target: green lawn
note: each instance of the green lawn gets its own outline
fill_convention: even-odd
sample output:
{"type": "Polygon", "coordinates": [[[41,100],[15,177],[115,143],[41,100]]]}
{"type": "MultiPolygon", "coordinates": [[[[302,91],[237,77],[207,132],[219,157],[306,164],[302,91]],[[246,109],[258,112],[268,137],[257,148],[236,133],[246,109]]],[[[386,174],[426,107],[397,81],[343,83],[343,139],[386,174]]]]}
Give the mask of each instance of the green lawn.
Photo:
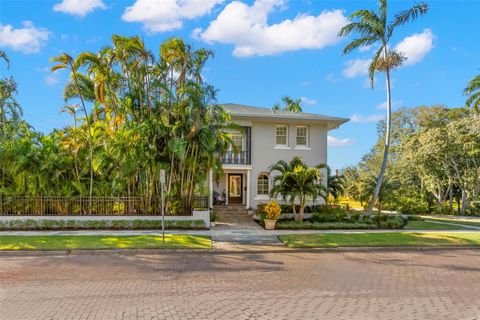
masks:
{"type": "Polygon", "coordinates": [[[451,218],[441,218],[433,217],[429,217],[424,219],[427,221],[429,220],[432,221],[445,222],[449,223],[453,223],[471,226],[478,227],[480,227],[480,222],[476,222],[465,219],[457,218],[459,219],[451,218]]]}
{"type": "Polygon", "coordinates": [[[431,233],[421,233],[405,232],[391,233],[368,233],[346,234],[317,234],[295,235],[285,235],[278,237],[289,247],[295,248],[310,247],[383,247],[406,246],[440,246],[457,245],[480,246],[480,232],[460,233],[437,232],[431,233]]]}
{"type": "Polygon", "coordinates": [[[175,234],[165,235],[165,243],[162,242],[162,236],[154,235],[126,236],[63,236],[0,236],[0,250],[56,250],[79,249],[151,249],[155,248],[178,249],[210,249],[212,246],[210,237],[206,236],[183,235],[175,234]]]}
{"type": "Polygon", "coordinates": [[[405,227],[403,228],[406,230],[472,230],[471,228],[459,226],[455,226],[446,224],[435,223],[430,221],[409,221],[405,227]]]}

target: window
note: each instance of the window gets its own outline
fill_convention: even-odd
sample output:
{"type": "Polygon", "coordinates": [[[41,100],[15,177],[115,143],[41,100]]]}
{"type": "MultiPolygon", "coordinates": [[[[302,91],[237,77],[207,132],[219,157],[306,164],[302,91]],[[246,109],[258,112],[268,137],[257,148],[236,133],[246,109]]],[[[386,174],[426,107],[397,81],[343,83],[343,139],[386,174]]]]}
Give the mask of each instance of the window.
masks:
{"type": "Polygon", "coordinates": [[[232,149],[235,154],[237,154],[243,151],[243,135],[241,134],[231,134],[232,145],[232,149]]]}
{"type": "Polygon", "coordinates": [[[268,195],[269,193],[269,178],[267,174],[260,174],[257,179],[257,195],[268,195]]]}
{"type": "Polygon", "coordinates": [[[298,146],[307,147],[308,145],[308,127],[304,126],[297,126],[296,129],[296,145],[298,146]]]}
{"type": "Polygon", "coordinates": [[[277,125],[276,128],[276,145],[279,146],[287,146],[288,136],[288,127],[285,125],[277,125]]]}

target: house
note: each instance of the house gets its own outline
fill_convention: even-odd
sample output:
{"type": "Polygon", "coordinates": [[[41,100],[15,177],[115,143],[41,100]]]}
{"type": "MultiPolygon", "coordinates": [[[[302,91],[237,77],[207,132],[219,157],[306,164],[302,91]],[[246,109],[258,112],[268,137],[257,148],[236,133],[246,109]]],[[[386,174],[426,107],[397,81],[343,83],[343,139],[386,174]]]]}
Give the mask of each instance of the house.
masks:
{"type": "MultiPolygon", "coordinates": [[[[223,104],[224,109],[231,115],[232,121],[243,128],[243,132],[232,132],[232,147],[222,159],[223,172],[221,176],[214,177],[210,174],[210,191],[225,195],[226,205],[243,205],[247,208],[252,207],[256,208],[259,203],[269,200],[269,192],[272,180],[268,173],[268,167],[280,160],[290,161],[294,156],[300,156],[308,165],[312,166],[322,163],[327,163],[327,131],[337,128],[350,119],[299,112],[277,111],[267,108],[261,108],[236,104],[223,104]]],[[[213,205],[212,195],[211,193],[209,206],[213,205]]],[[[326,185],[326,169],[324,173],[326,185]]]]}

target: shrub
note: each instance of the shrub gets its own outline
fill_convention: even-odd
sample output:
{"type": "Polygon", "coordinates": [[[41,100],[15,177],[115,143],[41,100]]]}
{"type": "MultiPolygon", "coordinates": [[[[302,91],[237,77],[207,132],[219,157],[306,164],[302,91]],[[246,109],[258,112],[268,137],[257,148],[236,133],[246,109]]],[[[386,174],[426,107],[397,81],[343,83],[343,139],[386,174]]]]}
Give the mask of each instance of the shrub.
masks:
{"type": "Polygon", "coordinates": [[[404,216],[394,215],[380,214],[376,214],[374,215],[368,216],[363,219],[366,221],[371,221],[376,224],[379,228],[384,229],[400,229],[404,227],[407,223],[408,222],[408,218],[404,216]]]}
{"type": "Polygon", "coordinates": [[[305,222],[285,221],[278,221],[276,229],[286,229],[284,230],[292,229],[300,229],[323,230],[327,230],[332,229],[336,230],[341,229],[375,229],[378,227],[374,224],[372,224],[357,222],[353,223],[345,222],[335,222],[325,223],[311,222],[303,221],[305,222]]]}
{"type": "Polygon", "coordinates": [[[263,210],[266,216],[266,219],[271,220],[278,220],[281,214],[281,209],[280,205],[276,202],[272,200],[267,203],[268,204],[264,206],[263,210]]]}
{"type": "Polygon", "coordinates": [[[425,220],[421,217],[417,215],[408,215],[406,216],[409,222],[410,221],[422,221],[425,220]]]}
{"type": "Polygon", "coordinates": [[[403,198],[399,199],[399,203],[396,207],[395,209],[400,212],[404,214],[419,214],[428,212],[429,208],[427,203],[421,199],[408,197],[401,197],[403,198]]]}
{"type": "MultiPolygon", "coordinates": [[[[110,229],[123,230],[146,229],[161,229],[161,220],[143,220],[139,219],[131,220],[40,220],[26,219],[22,220],[0,221],[0,230],[89,230],[110,229]]],[[[165,220],[165,228],[170,229],[193,229],[205,228],[203,220],[165,220]]]]}

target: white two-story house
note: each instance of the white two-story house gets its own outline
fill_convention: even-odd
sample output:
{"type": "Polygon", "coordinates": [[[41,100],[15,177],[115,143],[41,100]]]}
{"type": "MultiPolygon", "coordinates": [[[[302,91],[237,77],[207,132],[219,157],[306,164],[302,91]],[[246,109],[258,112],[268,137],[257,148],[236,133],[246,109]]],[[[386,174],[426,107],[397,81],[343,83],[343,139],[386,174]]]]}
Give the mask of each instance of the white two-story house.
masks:
{"type": "MultiPolygon", "coordinates": [[[[327,163],[327,131],[337,128],[350,119],[299,112],[277,111],[270,109],[234,104],[223,104],[224,109],[230,114],[233,122],[244,128],[243,133],[232,133],[233,148],[222,159],[223,175],[215,177],[210,177],[210,191],[226,195],[226,205],[243,205],[247,208],[252,207],[256,208],[259,203],[269,200],[269,192],[272,180],[268,173],[269,167],[279,160],[289,161],[295,156],[300,156],[308,165],[312,166],[322,163],[327,163]]],[[[210,195],[210,206],[212,206],[212,195],[210,195]]],[[[324,174],[326,178],[326,169],[324,174]]]]}

